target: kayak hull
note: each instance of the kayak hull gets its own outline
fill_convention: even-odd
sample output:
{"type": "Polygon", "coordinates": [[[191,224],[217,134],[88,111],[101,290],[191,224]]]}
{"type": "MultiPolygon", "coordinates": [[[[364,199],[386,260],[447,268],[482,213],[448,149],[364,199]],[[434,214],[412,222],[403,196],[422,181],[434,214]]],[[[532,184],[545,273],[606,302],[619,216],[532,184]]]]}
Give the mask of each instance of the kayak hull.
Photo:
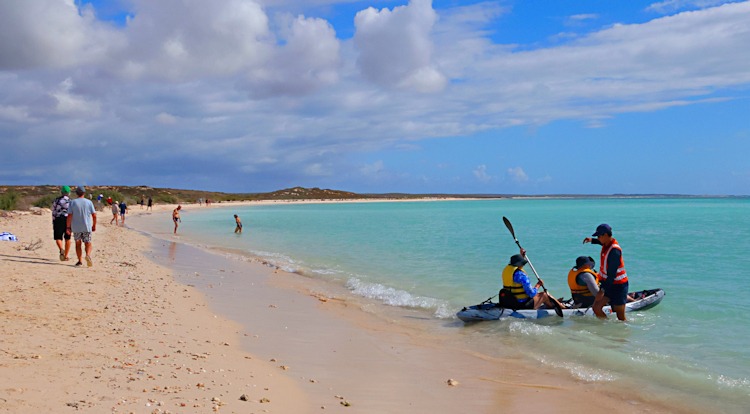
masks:
{"type": "MultiPolygon", "coordinates": [[[[465,307],[455,315],[464,322],[473,322],[494,320],[498,320],[507,318],[530,319],[539,319],[549,317],[557,316],[554,309],[528,309],[514,310],[507,308],[500,307],[499,304],[488,301],[477,305],[465,307]]],[[[665,292],[661,289],[652,289],[635,292],[637,300],[626,304],[626,312],[630,312],[646,310],[658,305],[665,296],[665,292]]],[[[594,311],[590,308],[581,308],[577,309],[562,309],[563,317],[582,316],[594,316],[594,311]]],[[[602,310],[607,315],[614,313],[610,306],[605,306],[602,310]]]]}

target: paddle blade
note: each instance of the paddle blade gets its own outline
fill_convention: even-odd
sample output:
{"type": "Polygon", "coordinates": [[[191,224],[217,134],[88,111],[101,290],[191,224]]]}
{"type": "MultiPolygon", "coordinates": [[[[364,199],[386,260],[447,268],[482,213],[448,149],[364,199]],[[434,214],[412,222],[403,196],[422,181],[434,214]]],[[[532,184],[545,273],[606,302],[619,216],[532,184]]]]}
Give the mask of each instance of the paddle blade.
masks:
{"type": "Polygon", "coordinates": [[[562,318],[563,316],[563,312],[561,306],[558,302],[553,300],[553,306],[555,311],[557,315],[558,316],[562,318]]]}
{"type": "Polygon", "coordinates": [[[515,235],[513,227],[509,220],[508,221],[507,217],[503,216],[503,221],[506,227],[507,227],[514,239],[516,238],[515,235]]]}

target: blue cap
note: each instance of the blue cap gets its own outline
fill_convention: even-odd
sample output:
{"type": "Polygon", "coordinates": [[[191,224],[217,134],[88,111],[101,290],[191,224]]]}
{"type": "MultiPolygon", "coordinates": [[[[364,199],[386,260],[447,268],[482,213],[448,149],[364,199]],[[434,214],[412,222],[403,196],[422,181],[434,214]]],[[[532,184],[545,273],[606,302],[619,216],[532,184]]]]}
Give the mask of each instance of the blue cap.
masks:
{"type": "Polygon", "coordinates": [[[76,190],[76,194],[81,195],[85,193],[85,188],[82,186],[78,186],[76,190]]]}
{"type": "Polygon", "coordinates": [[[612,233],[612,228],[607,224],[602,223],[598,226],[594,234],[592,234],[592,237],[598,237],[604,234],[608,234],[611,235],[612,233]]]}

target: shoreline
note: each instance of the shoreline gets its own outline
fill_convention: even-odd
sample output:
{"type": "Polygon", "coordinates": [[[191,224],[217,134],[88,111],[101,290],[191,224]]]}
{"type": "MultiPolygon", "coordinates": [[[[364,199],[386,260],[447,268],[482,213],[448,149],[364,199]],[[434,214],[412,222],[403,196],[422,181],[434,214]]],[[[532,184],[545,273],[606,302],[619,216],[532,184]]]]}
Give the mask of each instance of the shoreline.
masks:
{"type": "MultiPolygon", "coordinates": [[[[688,412],[692,411],[651,402],[638,395],[625,395],[612,385],[578,382],[563,370],[539,366],[520,349],[509,351],[519,359],[489,357],[458,346],[472,337],[469,329],[459,338],[423,334],[411,324],[364,311],[367,303],[348,298],[313,280],[256,263],[241,262],[204,251],[197,255],[189,245],[147,236],[134,229],[109,226],[105,210],[94,238],[94,268],[78,269],[58,260],[51,234],[49,213],[43,216],[24,214],[0,221],[4,228],[22,237],[20,244],[0,244],[0,257],[12,276],[4,281],[2,332],[5,340],[0,358],[5,412],[60,412],[70,407],[89,412],[204,412],[214,408],[223,412],[319,412],[324,408],[356,413],[450,411],[496,412],[499,406],[509,409],[539,408],[581,412],[596,403],[615,413],[650,412],[688,412]],[[169,260],[171,247],[188,251],[187,257],[203,259],[207,269],[199,277],[184,271],[182,277],[178,266],[193,265],[175,251],[175,262],[155,264],[151,259],[169,260]],[[33,251],[15,250],[23,243],[36,237],[42,239],[43,248],[33,251]],[[245,290],[238,289],[238,274],[245,290]]],[[[172,206],[161,206],[153,212],[166,214],[172,206]]]]}
{"type": "MultiPolygon", "coordinates": [[[[347,331],[359,335],[362,330],[376,334],[375,340],[385,345],[397,343],[399,348],[407,347],[413,352],[426,354],[419,357],[426,366],[438,366],[449,361],[461,361],[455,370],[445,372],[434,393],[447,392],[459,394],[455,388],[472,387],[472,391],[455,410],[461,411],[468,408],[481,412],[491,412],[498,404],[519,409],[534,407],[559,410],[560,405],[577,410],[586,410],[592,402],[610,407],[615,413],[646,412],[698,412],[677,401],[666,402],[639,393],[637,384],[625,391],[619,389],[613,384],[579,380],[563,368],[540,364],[540,360],[516,348],[507,353],[489,353],[463,346],[478,326],[459,329],[457,338],[455,326],[447,328],[447,335],[424,335],[424,329],[418,325],[428,318],[422,310],[406,310],[402,308],[383,305],[372,299],[355,296],[343,286],[296,273],[291,273],[256,259],[238,259],[237,253],[221,249],[209,249],[205,246],[186,244],[190,249],[197,249],[215,260],[214,267],[223,269],[227,262],[242,260],[242,266],[255,267],[271,273],[268,280],[274,289],[282,289],[282,295],[289,296],[294,303],[312,300],[314,307],[324,309],[327,314],[308,324],[322,328],[335,321],[346,320],[350,325],[347,331]],[[461,385],[441,391],[450,379],[458,381],[461,385]],[[584,404],[571,397],[572,393],[581,393],[586,395],[584,404]],[[407,346],[397,340],[400,334],[411,338],[411,343],[407,346]],[[537,399],[544,389],[543,402],[537,399]]],[[[224,269],[213,275],[229,285],[223,289],[215,285],[206,288],[205,293],[215,292],[214,304],[219,306],[219,312],[249,328],[253,323],[242,316],[248,311],[242,303],[232,303],[231,296],[243,291],[242,283],[224,281],[224,269]]],[[[412,382],[416,385],[420,379],[434,374],[401,360],[406,366],[393,370],[394,375],[407,376],[405,372],[420,372],[412,382]]],[[[346,365],[352,361],[364,362],[351,355],[349,360],[326,368],[343,373],[347,372],[346,365]]],[[[445,400],[431,408],[441,412],[455,401],[445,400]]],[[[286,360],[295,360],[295,366],[315,365],[304,359],[296,360],[287,356],[286,360]]],[[[362,411],[367,412],[401,412],[396,404],[384,410],[362,411]]],[[[247,349],[254,353],[262,351],[263,347],[250,342],[247,349]]],[[[413,407],[409,395],[400,396],[401,404],[413,407]]],[[[154,240],[169,243],[171,235],[160,234],[154,240]]],[[[273,313],[283,313],[278,303],[268,304],[273,313]]],[[[273,356],[284,349],[276,344],[271,347],[273,356]]],[[[391,399],[399,399],[397,390],[391,390],[387,393],[391,399]]],[[[430,320],[440,325],[452,322],[444,320],[430,320]]],[[[379,370],[379,366],[366,366],[365,370],[379,370]]],[[[212,207],[232,207],[223,203],[212,207]]],[[[295,354],[295,349],[287,349],[288,354],[295,354]]],[[[277,324],[286,323],[283,318],[276,321],[277,324]]],[[[264,329],[274,330],[279,327],[268,326],[264,329]]],[[[284,342],[284,335],[279,335],[279,342],[284,342]]],[[[418,388],[412,387],[410,393],[416,392],[418,388]]],[[[310,337],[300,341],[312,342],[310,337]]],[[[301,313],[314,312],[311,308],[301,313]]],[[[363,400],[370,405],[374,401],[363,400]]],[[[352,385],[345,382],[339,386],[352,385]]],[[[290,318],[297,314],[292,312],[290,318]]]]}

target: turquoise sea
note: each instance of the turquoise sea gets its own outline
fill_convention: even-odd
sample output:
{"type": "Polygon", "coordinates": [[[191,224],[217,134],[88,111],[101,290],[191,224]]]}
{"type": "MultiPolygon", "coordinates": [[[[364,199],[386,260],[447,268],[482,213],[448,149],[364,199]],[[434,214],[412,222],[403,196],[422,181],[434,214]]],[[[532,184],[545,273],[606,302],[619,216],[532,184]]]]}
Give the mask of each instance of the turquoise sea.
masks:
{"type": "MultiPolygon", "coordinates": [[[[432,323],[426,327],[462,338],[481,352],[498,353],[496,344],[525,350],[541,363],[567,371],[579,381],[617,383],[659,399],[709,407],[717,412],[745,412],[750,403],[750,291],[748,275],[750,247],[750,198],[681,198],[541,199],[481,200],[312,204],[278,204],[205,209],[195,208],[184,212],[179,238],[182,242],[261,258],[285,270],[346,286],[352,294],[373,300],[378,306],[402,308],[421,314],[432,323]],[[453,316],[461,307],[478,303],[498,293],[501,269],[518,250],[501,217],[506,216],[512,222],[516,235],[552,295],[569,297],[565,279],[577,256],[590,255],[598,260],[599,247],[581,243],[601,223],[609,223],[624,252],[631,291],[659,287],[666,291],[666,298],[654,309],[630,315],[627,324],[591,318],[488,322],[466,326],[453,316]],[[245,227],[244,234],[235,235],[233,214],[239,214],[245,227]]],[[[167,215],[156,214],[135,218],[136,227],[162,238],[172,238],[172,224],[167,215]]]]}

